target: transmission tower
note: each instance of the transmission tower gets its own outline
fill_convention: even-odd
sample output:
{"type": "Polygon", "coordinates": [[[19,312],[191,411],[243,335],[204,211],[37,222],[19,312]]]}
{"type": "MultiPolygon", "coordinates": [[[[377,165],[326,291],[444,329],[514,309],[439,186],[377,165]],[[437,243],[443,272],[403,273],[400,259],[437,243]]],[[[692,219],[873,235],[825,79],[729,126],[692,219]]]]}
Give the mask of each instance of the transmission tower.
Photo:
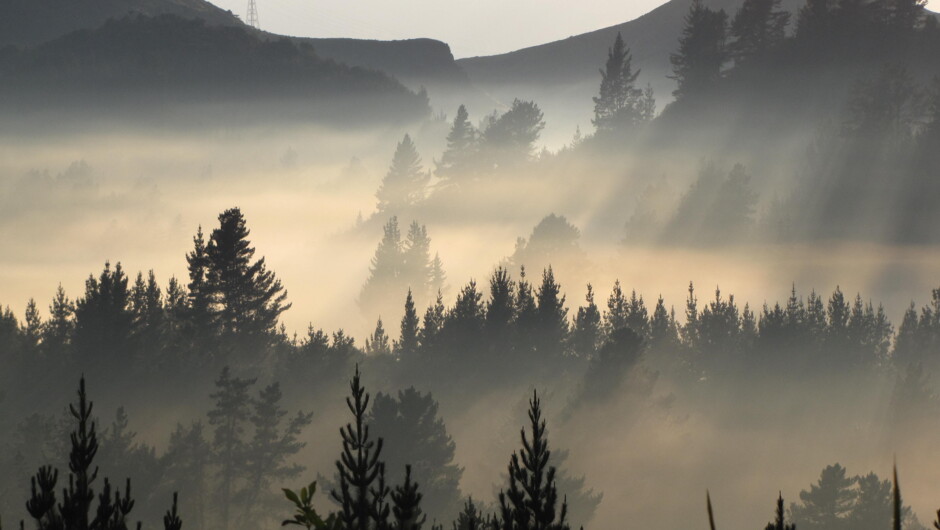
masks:
{"type": "Polygon", "coordinates": [[[252,27],[256,29],[260,29],[257,8],[255,0],[249,0],[248,5],[247,24],[252,27]]]}

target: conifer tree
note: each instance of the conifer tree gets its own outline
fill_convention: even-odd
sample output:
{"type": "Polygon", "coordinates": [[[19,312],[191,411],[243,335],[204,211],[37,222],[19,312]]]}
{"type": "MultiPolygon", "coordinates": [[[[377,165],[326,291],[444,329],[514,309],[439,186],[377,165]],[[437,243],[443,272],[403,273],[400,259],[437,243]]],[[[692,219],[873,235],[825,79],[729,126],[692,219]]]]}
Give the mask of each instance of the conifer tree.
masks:
{"type": "Polygon", "coordinates": [[[404,262],[402,254],[403,248],[397,217],[393,215],[383,227],[383,236],[371,261],[370,270],[370,275],[363,286],[359,298],[359,305],[364,312],[373,313],[381,309],[383,299],[393,293],[400,285],[399,281],[404,262]]]}
{"type": "Polygon", "coordinates": [[[244,347],[257,347],[266,345],[274,336],[280,314],[290,308],[290,304],[286,303],[287,293],[273,272],[267,269],[264,256],[252,262],[255,251],[248,239],[249,233],[243,213],[237,208],[232,208],[219,215],[219,227],[213,230],[205,252],[209,262],[209,283],[216,302],[220,305],[218,316],[222,333],[238,341],[244,347]],[[244,340],[251,341],[245,346],[244,340]]]}
{"type": "Polygon", "coordinates": [[[376,194],[379,212],[390,214],[398,214],[411,207],[424,198],[429,175],[421,166],[421,161],[410,135],[406,134],[398,145],[388,172],[384,178],[376,194]]]}
{"type": "Polygon", "coordinates": [[[482,302],[482,294],[478,289],[475,281],[471,280],[459,293],[453,307],[446,313],[442,328],[441,337],[445,341],[442,345],[442,350],[455,358],[467,362],[471,360],[470,356],[478,353],[483,343],[483,333],[485,326],[485,307],[482,302]]]}
{"type": "Polygon", "coordinates": [[[481,143],[483,150],[482,156],[487,159],[490,169],[510,169],[533,158],[535,151],[535,146],[545,125],[543,114],[537,103],[515,99],[509,110],[491,122],[483,131],[481,143]]]}
{"type": "Polygon", "coordinates": [[[74,330],[74,304],[69,300],[60,284],[49,308],[50,317],[42,327],[42,348],[47,356],[64,355],[69,346],[74,330]]]}
{"type": "Polygon", "coordinates": [[[112,271],[110,263],[106,262],[104,269],[98,278],[91,276],[85,282],[85,296],[76,303],[75,314],[75,333],[74,342],[77,356],[85,362],[95,363],[106,360],[110,361],[129,354],[130,350],[130,336],[133,316],[129,309],[128,280],[119,262],[112,271]]]}
{"type": "Polygon", "coordinates": [[[465,106],[460,105],[447,137],[447,147],[440,160],[436,165],[436,173],[440,177],[454,182],[469,176],[477,162],[478,140],[477,132],[469,120],[469,116],[465,106]]]}
{"type": "Polygon", "coordinates": [[[765,530],[795,530],[795,525],[785,523],[785,517],[784,502],[781,493],[778,497],[775,514],[776,514],[775,520],[766,526],[765,530]]]}
{"type": "Polygon", "coordinates": [[[572,350],[581,357],[589,359],[595,355],[602,338],[601,321],[601,315],[595,302],[592,284],[588,284],[585,299],[586,304],[578,308],[574,321],[574,325],[571,336],[572,350]]]}
{"type": "Polygon", "coordinates": [[[245,438],[245,430],[251,419],[251,401],[249,390],[256,380],[250,379],[232,378],[229,367],[225,367],[215,382],[216,390],[210,397],[215,400],[215,408],[208,413],[209,424],[215,428],[212,444],[214,462],[217,466],[216,504],[220,511],[220,523],[223,530],[229,530],[234,498],[237,491],[237,480],[241,473],[242,464],[246,455],[247,445],[245,438]]]}
{"type": "Polygon", "coordinates": [[[430,351],[434,351],[437,347],[440,333],[443,327],[445,316],[445,309],[442,295],[439,291],[435,302],[427,308],[423,320],[423,324],[418,337],[421,349],[426,353],[430,351]]]}
{"type": "Polygon", "coordinates": [[[782,43],[786,35],[786,28],[791,15],[780,7],[781,0],[746,0],[735,16],[731,24],[730,33],[734,40],[729,46],[729,51],[736,64],[745,63],[749,58],[762,56],[775,47],[782,43]]]}
{"type": "Polygon", "coordinates": [[[354,420],[341,429],[343,448],[340,460],[335,463],[339,476],[339,490],[333,489],[330,495],[341,507],[338,518],[345,530],[377,530],[383,528],[387,520],[388,512],[385,500],[389,492],[384,483],[384,466],[380,461],[383,444],[382,438],[371,440],[366,418],[369,402],[369,395],[361,385],[358,365],[354,376],[350,382],[351,395],[345,400],[354,420]]]}
{"type": "Polygon", "coordinates": [[[619,329],[627,327],[628,307],[627,301],[623,293],[619,280],[616,280],[611,293],[607,301],[607,310],[604,315],[604,325],[605,331],[608,335],[619,329]]]}
{"type": "Polygon", "coordinates": [[[507,269],[500,266],[494,272],[490,279],[490,297],[486,305],[485,330],[487,338],[491,346],[497,350],[501,351],[508,347],[511,336],[512,325],[515,315],[515,287],[507,269]]]}
{"type": "Polygon", "coordinates": [[[444,270],[442,261],[438,253],[436,253],[431,263],[430,284],[430,291],[439,293],[445,291],[447,287],[445,284],[446,280],[446,275],[444,270]]]}
{"type": "MultiPolygon", "coordinates": [[[[192,327],[191,332],[196,343],[197,351],[207,346],[208,340],[217,334],[217,315],[215,305],[215,295],[210,284],[209,271],[211,264],[207,253],[206,244],[201,225],[193,239],[194,246],[193,251],[186,255],[189,279],[187,287],[188,293],[188,299],[189,321],[192,327]]],[[[200,352],[204,354],[209,352],[200,352]]]]}
{"type": "Polygon", "coordinates": [[[810,491],[801,491],[800,496],[801,504],[791,504],[791,510],[792,518],[797,527],[809,530],[834,529],[847,528],[846,521],[851,512],[855,498],[855,493],[852,489],[854,479],[847,477],[845,468],[837,464],[825,467],[822,472],[818,483],[811,485],[810,491]]]}
{"type": "Polygon", "coordinates": [[[531,353],[534,344],[531,339],[538,328],[538,311],[531,284],[527,281],[525,268],[523,265],[520,269],[520,277],[517,282],[515,306],[515,324],[517,345],[517,352],[526,354],[531,353]]]}
{"type": "Polygon", "coordinates": [[[252,440],[246,446],[244,462],[245,474],[247,479],[242,497],[243,514],[242,525],[249,526],[268,510],[278,496],[271,492],[272,485],[297,477],[305,467],[288,461],[307,444],[298,440],[303,430],[311,422],[312,414],[298,411],[293,417],[287,418],[288,413],[281,404],[282,394],[278,383],[273,383],[260,391],[257,398],[252,401],[252,409],[250,419],[254,432],[252,440]]]}
{"type": "Polygon", "coordinates": [[[200,530],[205,529],[205,517],[208,502],[209,472],[212,461],[212,449],[204,436],[204,425],[197,421],[186,428],[179,423],[171,434],[167,449],[162,458],[165,478],[173,490],[183,492],[184,510],[195,529],[200,530]]]}
{"type": "Polygon", "coordinates": [[[400,273],[402,283],[417,292],[422,300],[426,300],[432,278],[432,262],[430,256],[430,240],[428,236],[426,227],[414,221],[410,226],[407,237],[402,250],[401,261],[402,269],[400,273]]]}
{"type": "Polygon", "coordinates": [[[24,323],[21,330],[21,334],[23,341],[23,345],[24,353],[29,361],[34,361],[39,351],[43,324],[35,300],[30,298],[27,304],[24,317],[24,323]]]}
{"type": "Polygon", "coordinates": [[[678,87],[673,93],[677,100],[701,92],[709,87],[719,78],[727,57],[725,41],[726,37],[727,16],[723,10],[714,11],[704,6],[702,0],[693,0],[689,12],[685,18],[685,23],[677,52],[671,55],[670,59],[673,69],[673,74],[670,78],[676,80],[678,87]]]}
{"type": "Polygon", "coordinates": [[[678,332],[674,320],[666,310],[663,297],[659,296],[650,323],[650,344],[652,348],[672,347],[678,344],[678,332]]]}
{"type": "Polygon", "coordinates": [[[568,326],[568,309],[564,306],[566,297],[561,292],[561,287],[555,280],[552,268],[550,266],[543,271],[542,282],[537,292],[537,335],[533,338],[537,340],[538,348],[542,355],[558,358],[564,353],[564,346],[567,341],[569,331],[568,326]]]}
{"type": "Polygon", "coordinates": [[[433,519],[445,520],[459,509],[461,496],[459,484],[464,470],[454,463],[456,446],[448,432],[439,412],[439,406],[430,393],[419,392],[413,386],[398,392],[397,397],[381,393],[377,394],[368,418],[368,423],[375,434],[384,440],[383,456],[390,481],[399,482],[407,478],[401,475],[407,465],[411,466],[414,479],[422,484],[423,498],[423,512],[433,519]]]}
{"type": "Polygon", "coordinates": [[[632,57],[625,44],[619,31],[613,45],[608,51],[608,58],[604,69],[600,71],[602,78],[598,96],[593,98],[595,116],[592,121],[598,132],[608,132],[635,125],[644,119],[641,99],[643,95],[642,89],[636,88],[635,83],[641,71],[632,69],[632,57]]]}
{"type": "Polygon", "coordinates": [[[649,316],[642,296],[638,296],[635,290],[633,290],[627,306],[627,312],[625,321],[626,325],[640,336],[645,341],[649,342],[650,330],[649,316]]]}
{"type": "Polygon", "coordinates": [[[418,484],[412,480],[411,473],[412,469],[411,465],[406,465],[405,479],[402,485],[395,487],[391,494],[393,504],[392,511],[394,518],[393,530],[420,530],[427,518],[421,510],[420,505],[423,496],[418,490],[418,484]]]}
{"type": "Polygon", "coordinates": [[[567,503],[563,500],[558,510],[558,494],[555,483],[556,468],[549,465],[550,452],[548,445],[546,423],[542,417],[541,404],[535,391],[528,412],[531,428],[531,438],[526,435],[526,430],[522,428],[522,450],[518,453],[514,452],[509,463],[509,484],[507,489],[499,493],[500,512],[498,525],[501,530],[567,530],[567,503]]]}
{"type": "Polygon", "coordinates": [[[366,339],[365,344],[365,353],[371,355],[390,355],[392,352],[390,345],[388,336],[384,329],[384,326],[381,317],[377,321],[375,329],[371,336],[366,339]]]}
{"type": "Polygon", "coordinates": [[[453,530],[481,530],[490,526],[487,520],[474,503],[472,497],[469,497],[465,503],[463,510],[459,513],[457,518],[453,523],[453,530]]]}
{"type": "Polygon", "coordinates": [[[416,311],[414,302],[410,288],[405,301],[405,313],[402,319],[400,329],[400,340],[395,343],[395,352],[400,359],[407,360],[414,360],[419,348],[419,330],[420,320],[416,311]]]}
{"type": "MultiPolygon", "coordinates": [[[[136,504],[131,495],[130,479],[126,480],[123,492],[118,488],[112,489],[109,479],[104,478],[96,509],[91,512],[95,494],[93,487],[98,475],[98,468],[93,464],[99,448],[95,425],[92,418],[93,404],[87,398],[84,377],[79,384],[78,402],[69,406],[70,416],[78,423],[70,435],[71,447],[69,455],[69,475],[67,487],[62,488],[62,501],[57,501],[56,490],[59,472],[51,466],[42,466],[31,481],[31,495],[26,504],[27,511],[36,522],[39,530],[128,530],[128,517],[136,504]]],[[[165,530],[179,530],[179,518],[175,517],[165,521],[165,530]]]]}

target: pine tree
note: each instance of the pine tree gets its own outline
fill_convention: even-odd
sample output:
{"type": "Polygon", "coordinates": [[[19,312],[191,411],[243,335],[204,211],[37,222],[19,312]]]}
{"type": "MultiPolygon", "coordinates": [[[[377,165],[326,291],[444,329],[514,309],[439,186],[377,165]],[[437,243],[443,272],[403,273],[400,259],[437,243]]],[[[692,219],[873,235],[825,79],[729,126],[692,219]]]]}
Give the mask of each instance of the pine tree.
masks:
{"type": "Polygon", "coordinates": [[[543,271],[542,282],[537,292],[537,334],[533,338],[537,340],[537,346],[543,359],[558,358],[564,354],[564,349],[568,336],[568,310],[565,306],[565,297],[561,292],[561,287],[555,280],[552,268],[550,266],[543,271]]]}
{"type": "Polygon", "coordinates": [[[432,262],[430,256],[430,240],[428,236],[426,227],[413,221],[409,228],[408,235],[402,250],[401,259],[401,282],[419,294],[420,299],[425,300],[430,292],[429,288],[432,278],[432,262]]]}
{"type": "Polygon", "coordinates": [[[535,346],[532,339],[538,328],[538,312],[536,302],[531,285],[526,278],[526,273],[524,265],[520,270],[520,278],[517,282],[515,306],[515,318],[514,325],[516,332],[516,351],[523,354],[530,354],[535,346]]]}
{"type": "MultiPolygon", "coordinates": [[[[128,517],[136,503],[132,497],[130,479],[126,480],[123,492],[117,488],[112,489],[109,479],[104,479],[95,510],[91,511],[95,495],[93,485],[98,475],[98,468],[94,466],[94,460],[98,452],[98,444],[95,423],[92,419],[93,404],[87,398],[84,377],[79,384],[78,402],[69,406],[69,411],[77,425],[70,435],[71,445],[69,456],[69,474],[68,485],[62,489],[62,501],[57,503],[56,488],[59,472],[50,466],[42,466],[31,482],[31,495],[26,504],[27,511],[36,522],[39,530],[128,530],[128,517]]],[[[165,530],[178,530],[179,518],[166,521],[165,530]]]]}
{"type": "Polygon", "coordinates": [[[468,113],[464,105],[460,105],[450,130],[446,139],[447,147],[440,160],[436,165],[436,172],[439,177],[452,181],[456,181],[468,177],[477,163],[478,147],[478,136],[477,132],[470,122],[468,113]]]}
{"type": "Polygon", "coordinates": [[[497,267],[490,279],[490,298],[486,305],[485,331],[489,344],[499,353],[505,354],[511,338],[512,325],[515,315],[515,287],[507,269],[503,267],[497,267]]]}
{"type": "Polygon", "coordinates": [[[391,349],[388,336],[384,329],[381,317],[377,321],[375,329],[371,336],[366,339],[365,344],[365,353],[369,355],[391,355],[391,349]]]}
{"type": "Polygon", "coordinates": [[[86,363],[93,364],[128,356],[131,351],[130,340],[133,316],[129,309],[128,280],[119,262],[112,271],[110,264],[106,262],[104,269],[97,279],[90,275],[85,284],[86,288],[84,297],[76,302],[75,315],[75,329],[74,342],[77,356],[86,363]]]}
{"type": "Polygon", "coordinates": [[[403,360],[414,360],[418,352],[419,344],[419,330],[420,320],[417,314],[411,290],[409,288],[405,303],[405,313],[402,319],[400,329],[400,340],[395,343],[395,352],[398,357],[403,360]]]}
{"type": "Polygon", "coordinates": [[[442,261],[438,253],[435,253],[435,256],[431,264],[431,268],[430,291],[439,293],[444,291],[448,288],[445,284],[446,280],[446,275],[444,270],[442,261]]]}
{"type": "Polygon", "coordinates": [[[482,513],[478,509],[474,503],[472,497],[469,497],[465,503],[463,510],[459,513],[457,518],[453,523],[453,530],[482,530],[490,526],[482,513]]]}
{"type": "Polygon", "coordinates": [[[782,493],[778,496],[776,507],[776,516],[774,521],[769,523],[764,530],[795,530],[795,525],[791,524],[786,524],[785,519],[784,500],[783,502],[782,493]]]}
{"type": "Polygon", "coordinates": [[[439,290],[435,303],[428,307],[423,318],[423,324],[418,337],[421,349],[426,353],[433,351],[438,347],[439,336],[444,324],[445,314],[445,308],[443,302],[443,298],[439,290]]]}
{"type": "Polygon", "coordinates": [[[635,290],[633,290],[627,306],[626,322],[626,327],[628,327],[638,334],[644,341],[648,342],[650,337],[650,329],[649,316],[642,296],[638,296],[635,290]]]}
{"type": "Polygon", "coordinates": [[[204,530],[208,499],[208,484],[210,468],[212,461],[212,449],[204,436],[204,425],[199,421],[192,423],[187,429],[179,423],[171,434],[167,448],[162,458],[165,479],[172,489],[183,493],[184,503],[183,508],[197,530],[204,530]]]}
{"type": "Polygon", "coordinates": [[[674,321],[666,310],[663,297],[659,296],[650,323],[650,346],[654,349],[674,347],[679,341],[678,332],[674,321]]]}
{"type": "Polygon", "coordinates": [[[363,286],[359,298],[359,304],[363,312],[370,313],[380,312],[383,307],[383,300],[391,295],[400,296],[400,293],[394,293],[400,286],[400,278],[404,263],[403,255],[403,246],[397,217],[392,216],[383,228],[383,236],[371,261],[370,270],[370,275],[363,286]]]}
{"type": "Polygon", "coordinates": [[[405,479],[402,485],[396,487],[391,493],[393,504],[392,511],[394,518],[393,530],[420,530],[427,517],[423,513],[420,507],[420,503],[423,497],[418,490],[418,484],[411,479],[412,465],[406,465],[405,479]]]}
{"type": "Polygon", "coordinates": [[[854,480],[846,476],[846,469],[838,464],[825,467],[818,482],[812,485],[809,491],[800,491],[801,504],[792,504],[790,509],[792,518],[797,527],[808,530],[839,529],[848,528],[846,521],[852,509],[855,498],[855,493],[852,489],[854,480]]]}
{"type": "Polygon", "coordinates": [[[333,489],[330,496],[341,506],[339,520],[345,530],[375,530],[384,528],[388,515],[385,499],[389,492],[384,483],[384,465],[379,461],[384,443],[381,437],[374,441],[369,438],[369,427],[365,421],[369,403],[369,396],[361,384],[358,366],[350,383],[351,396],[346,399],[347,405],[354,418],[353,423],[348,423],[341,431],[343,443],[343,451],[336,465],[340,480],[339,490],[333,489]]]}
{"type": "Polygon", "coordinates": [[[413,206],[424,198],[429,175],[421,166],[421,160],[411,138],[407,133],[398,145],[388,172],[384,178],[376,194],[379,212],[397,214],[413,206]]]}
{"type": "Polygon", "coordinates": [[[483,130],[481,143],[483,150],[482,156],[487,160],[491,169],[510,169],[530,160],[534,157],[535,146],[545,125],[542,112],[538,105],[533,102],[516,99],[512,104],[510,109],[493,121],[483,130]]]}
{"type": "Polygon", "coordinates": [[[532,431],[531,438],[527,437],[525,429],[521,431],[522,443],[521,453],[513,453],[509,466],[509,482],[508,489],[499,493],[500,514],[498,527],[502,530],[565,530],[569,528],[566,522],[567,512],[567,503],[563,501],[558,512],[558,494],[555,484],[556,467],[549,466],[550,451],[548,447],[546,424],[543,418],[539,399],[535,391],[528,412],[532,431]]]}
{"type": "Polygon", "coordinates": [[[49,307],[50,317],[45,323],[42,330],[42,348],[47,357],[54,358],[66,354],[74,332],[74,304],[69,300],[60,284],[57,289],[56,294],[49,307]]]}
{"type": "Polygon", "coordinates": [[[459,509],[461,496],[459,485],[464,470],[454,463],[456,446],[448,432],[439,412],[439,406],[430,393],[419,392],[413,386],[398,392],[397,397],[381,393],[377,394],[368,418],[368,423],[375,434],[384,440],[383,456],[390,481],[397,482],[408,479],[401,474],[409,464],[412,469],[414,479],[423,485],[423,511],[433,519],[444,520],[459,509]]]}
{"type": "Polygon", "coordinates": [[[616,280],[611,293],[607,301],[607,310],[604,315],[604,326],[606,334],[611,335],[615,330],[627,327],[628,308],[626,299],[623,293],[619,280],[616,280]]]}
{"type": "Polygon", "coordinates": [[[678,87],[672,94],[678,99],[699,93],[712,85],[720,76],[727,57],[725,46],[726,36],[727,16],[723,10],[714,11],[704,6],[702,0],[693,0],[689,12],[686,16],[678,51],[670,56],[670,61],[673,67],[673,74],[670,78],[676,80],[678,87]]]}
{"type": "Polygon", "coordinates": [[[23,341],[23,345],[24,353],[29,361],[34,361],[40,349],[40,344],[42,337],[42,332],[43,324],[35,300],[30,298],[27,304],[24,317],[24,323],[21,330],[21,334],[23,341]]]}
{"type": "Polygon", "coordinates": [[[625,46],[621,34],[618,32],[612,48],[608,49],[608,56],[605,69],[600,71],[602,78],[598,96],[593,98],[595,118],[591,121],[599,132],[608,132],[636,125],[644,120],[641,98],[644,92],[634,86],[641,71],[634,72],[632,68],[632,57],[629,50],[625,46]]]}
{"type": "Polygon", "coordinates": [[[255,250],[247,239],[250,233],[243,215],[238,208],[232,208],[219,215],[219,227],[213,230],[206,252],[209,263],[209,285],[220,308],[218,315],[222,332],[244,348],[265,346],[273,340],[280,314],[290,308],[290,304],[286,303],[287,293],[272,271],[267,270],[264,256],[252,262],[255,250]]]}
{"type": "Polygon", "coordinates": [[[601,322],[601,316],[594,299],[593,287],[588,283],[585,300],[586,304],[578,308],[574,321],[574,325],[571,336],[572,350],[581,357],[588,359],[592,358],[596,353],[602,337],[601,322]]]}
{"type": "Polygon", "coordinates": [[[253,400],[250,419],[254,432],[252,440],[247,444],[244,459],[245,474],[247,479],[241,500],[243,511],[242,526],[255,527],[259,516],[267,512],[275,499],[280,498],[271,492],[272,485],[294,478],[302,472],[304,467],[298,464],[290,463],[290,459],[298,453],[306,444],[298,440],[303,430],[311,422],[312,414],[298,411],[292,418],[287,418],[288,412],[281,406],[282,394],[278,383],[272,383],[259,392],[257,399],[253,400]]]}
{"type": "Polygon", "coordinates": [[[256,380],[250,379],[233,378],[226,366],[215,383],[216,391],[209,396],[215,400],[215,408],[208,413],[209,424],[215,428],[212,445],[214,461],[217,467],[216,503],[220,511],[220,522],[222,530],[230,529],[231,512],[237,488],[236,480],[240,475],[247,448],[245,437],[245,430],[251,419],[251,401],[249,390],[256,380]]]}
{"type": "Polygon", "coordinates": [[[786,34],[786,28],[791,15],[780,7],[781,0],[745,0],[732,21],[730,33],[734,40],[729,46],[730,55],[736,64],[741,64],[753,57],[760,57],[784,41],[786,34]]]}
{"type": "Polygon", "coordinates": [[[197,352],[205,354],[210,352],[203,351],[208,345],[208,341],[218,333],[218,323],[215,302],[215,295],[210,284],[209,271],[211,266],[202,229],[200,225],[193,239],[194,250],[186,255],[189,279],[187,287],[188,293],[188,304],[189,322],[192,327],[190,331],[196,346],[197,352]]]}

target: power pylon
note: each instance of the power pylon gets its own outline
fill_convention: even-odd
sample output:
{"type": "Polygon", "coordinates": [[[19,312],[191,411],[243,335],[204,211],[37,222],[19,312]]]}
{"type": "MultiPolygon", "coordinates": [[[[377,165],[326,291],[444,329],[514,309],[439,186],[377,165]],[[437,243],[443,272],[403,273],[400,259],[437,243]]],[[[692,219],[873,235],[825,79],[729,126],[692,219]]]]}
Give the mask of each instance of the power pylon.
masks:
{"type": "Polygon", "coordinates": [[[260,29],[257,8],[255,0],[249,0],[248,3],[247,24],[252,27],[256,29],[260,29]]]}

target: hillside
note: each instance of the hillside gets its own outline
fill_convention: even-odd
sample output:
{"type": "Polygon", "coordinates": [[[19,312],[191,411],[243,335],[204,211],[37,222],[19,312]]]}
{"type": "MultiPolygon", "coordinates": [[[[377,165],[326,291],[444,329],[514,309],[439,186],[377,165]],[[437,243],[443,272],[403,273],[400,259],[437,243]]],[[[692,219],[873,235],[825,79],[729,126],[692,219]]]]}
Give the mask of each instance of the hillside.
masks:
{"type": "Polygon", "coordinates": [[[265,39],[243,27],[212,26],[201,20],[187,20],[173,15],[149,16],[135,15],[112,21],[95,30],[80,30],[33,48],[8,51],[0,55],[0,77],[5,81],[1,88],[5,109],[57,107],[83,109],[144,109],[153,104],[190,104],[210,107],[228,102],[249,102],[252,107],[270,105],[283,107],[288,115],[299,117],[309,114],[323,117],[324,109],[332,109],[333,117],[348,122],[378,120],[389,117],[413,119],[428,113],[427,101],[383,73],[349,66],[319,57],[310,46],[296,44],[287,38],[265,39]],[[343,112],[339,101],[349,102],[357,111],[343,112]]]}
{"type": "MultiPolygon", "coordinates": [[[[494,85],[531,83],[536,84],[577,84],[588,80],[593,84],[598,81],[598,69],[603,63],[608,49],[619,31],[632,52],[635,66],[644,70],[644,81],[665,76],[669,69],[669,56],[675,49],[689,6],[689,0],[671,0],[658,8],[634,20],[565,39],[500,55],[459,59],[458,63],[476,83],[486,87],[494,85]]],[[[707,7],[721,8],[732,16],[744,0],[704,0],[707,7]]],[[[803,0],[783,0],[783,6],[793,13],[803,4],[803,0]]]]}
{"type": "Polygon", "coordinates": [[[232,26],[241,26],[242,22],[232,12],[223,10],[204,0],[87,0],[75,1],[47,0],[3,0],[3,14],[0,18],[0,47],[9,45],[32,46],[60,37],[76,30],[97,28],[109,19],[122,18],[130,14],[141,14],[151,16],[170,14],[189,19],[201,19],[211,25],[232,26]]]}
{"type": "Polygon", "coordinates": [[[319,56],[349,65],[382,71],[407,83],[427,84],[434,83],[467,83],[467,75],[457,64],[447,43],[431,39],[415,39],[388,41],[336,38],[296,38],[297,42],[308,43],[313,46],[319,56]]]}

